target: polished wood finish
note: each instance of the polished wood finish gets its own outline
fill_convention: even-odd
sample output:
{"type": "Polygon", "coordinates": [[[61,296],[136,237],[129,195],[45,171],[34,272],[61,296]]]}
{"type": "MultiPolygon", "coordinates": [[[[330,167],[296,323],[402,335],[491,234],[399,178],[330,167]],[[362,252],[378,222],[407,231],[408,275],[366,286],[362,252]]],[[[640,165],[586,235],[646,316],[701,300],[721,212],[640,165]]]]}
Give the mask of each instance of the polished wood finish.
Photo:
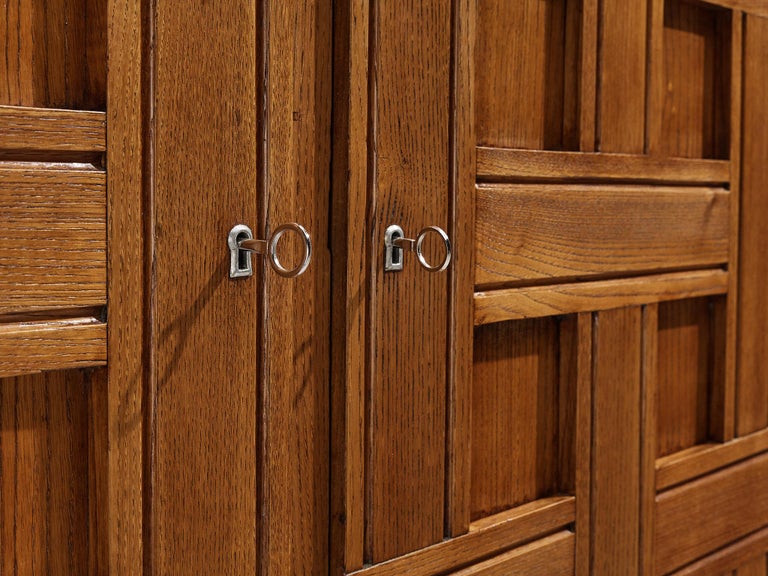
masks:
{"type": "Polygon", "coordinates": [[[744,99],[743,144],[741,192],[741,211],[739,275],[739,334],[736,427],[737,435],[746,435],[768,426],[768,382],[764,376],[763,363],[768,345],[768,334],[765,329],[768,313],[764,278],[768,271],[768,265],[760,247],[766,245],[765,219],[768,215],[768,202],[763,192],[768,184],[768,174],[764,167],[768,146],[768,136],[762,128],[768,120],[768,107],[764,104],[768,93],[768,71],[762,64],[768,56],[768,19],[747,16],[744,32],[744,99]]]}
{"type": "Polygon", "coordinates": [[[728,257],[728,194],[724,190],[705,188],[662,188],[559,185],[484,185],[477,188],[476,284],[481,286],[558,278],[569,279],[603,275],[625,275],[686,267],[709,267],[726,262],[728,257]],[[599,213],[594,210],[596,204],[601,207],[599,213]]]}
{"type": "Polygon", "coordinates": [[[761,455],[716,473],[662,493],[657,499],[656,530],[656,574],[665,574],[707,553],[763,527],[768,513],[768,498],[764,491],[753,489],[768,481],[768,455],[761,455]],[[680,526],[695,526],[696,530],[681,530],[680,526]]]}
{"type": "Polygon", "coordinates": [[[570,532],[564,531],[545,538],[463,570],[453,573],[453,576],[500,576],[517,573],[533,576],[569,576],[573,574],[574,564],[574,535],[570,532]]]}
{"type": "Polygon", "coordinates": [[[0,166],[0,258],[5,271],[0,277],[0,314],[5,314],[82,306],[98,306],[106,303],[106,180],[104,172],[84,167],[70,167],[66,169],[49,169],[36,165],[14,165],[10,167],[0,166]]]}
{"type": "Polygon", "coordinates": [[[0,150],[19,151],[87,151],[104,152],[106,148],[106,114],[102,112],[54,110],[41,108],[30,108],[7,106],[0,106],[0,150]]]}
{"type": "Polygon", "coordinates": [[[259,562],[257,500],[258,411],[259,363],[257,324],[257,289],[261,270],[255,278],[234,282],[228,278],[227,232],[237,223],[257,223],[260,205],[256,200],[257,180],[257,61],[256,6],[251,1],[197,4],[180,11],[174,2],[160,1],[154,7],[156,48],[153,56],[155,89],[152,99],[155,127],[152,142],[151,252],[153,293],[150,304],[151,351],[149,444],[150,476],[149,540],[145,571],[154,575],[203,573],[218,574],[254,574],[259,562]],[[179,97],[178,86],[188,86],[185,97],[179,97]]]}
{"type": "Polygon", "coordinates": [[[644,276],[635,278],[563,284],[476,292],[474,300],[474,323],[480,325],[502,321],[608,309],[727,293],[729,273],[719,270],[703,271],[683,272],[644,276]]]}
{"type": "Polygon", "coordinates": [[[407,573],[413,576],[427,576],[446,572],[496,553],[546,535],[561,529],[575,520],[575,503],[573,497],[556,496],[538,500],[496,515],[487,517],[472,523],[467,534],[440,542],[434,545],[398,558],[352,573],[356,576],[395,576],[407,573]]]}
{"type": "MultiPolygon", "coordinates": [[[[673,573],[673,576],[719,576],[724,574],[730,576],[741,576],[750,569],[759,570],[758,566],[768,571],[768,559],[766,555],[768,551],[768,529],[763,529],[757,532],[707,556],[673,573]]],[[[764,573],[757,572],[758,575],[763,576],[764,573]]]]}
{"type": "Polygon", "coordinates": [[[26,0],[13,0],[6,3],[4,10],[3,40],[0,47],[0,104],[90,110],[104,110],[107,96],[107,24],[108,0],[48,0],[41,2],[26,0]]]}
{"type": "Polygon", "coordinates": [[[658,157],[635,154],[622,154],[534,151],[486,147],[477,147],[477,175],[479,180],[505,182],[534,180],[539,181],[618,181],[643,183],[720,184],[730,182],[730,163],[723,160],[708,160],[658,157]]]}
{"type": "Polygon", "coordinates": [[[397,222],[409,235],[431,224],[446,229],[449,215],[449,134],[451,14],[451,1],[441,0],[428,5],[421,2],[373,3],[371,38],[372,79],[370,109],[371,141],[369,164],[369,209],[374,210],[371,234],[374,241],[370,262],[372,272],[370,320],[371,329],[369,359],[369,436],[367,481],[366,562],[377,563],[441,541],[444,533],[445,491],[447,321],[436,321],[447,316],[449,284],[447,276],[427,273],[411,259],[400,273],[383,273],[381,247],[386,227],[397,222]]]}
{"type": "Polygon", "coordinates": [[[101,366],[106,364],[107,356],[107,336],[106,325],[95,318],[84,318],[30,322],[22,324],[0,324],[0,378],[35,373],[43,371],[101,366]]]}

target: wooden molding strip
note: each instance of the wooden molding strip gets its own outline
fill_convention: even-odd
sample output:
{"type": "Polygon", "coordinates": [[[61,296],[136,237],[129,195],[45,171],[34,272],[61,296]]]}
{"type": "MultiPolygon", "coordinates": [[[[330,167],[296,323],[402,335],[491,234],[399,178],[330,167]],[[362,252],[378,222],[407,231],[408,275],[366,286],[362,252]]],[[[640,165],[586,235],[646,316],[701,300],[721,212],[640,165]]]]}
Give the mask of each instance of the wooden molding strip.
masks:
{"type": "Polygon", "coordinates": [[[682,483],[696,478],[768,450],[768,428],[723,444],[710,444],[698,445],[656,460],[656,490],[660,492],[682,483]]]}
{"type": "Polygon", "coordinates": [[[477,176],[479,180],[505,181],[554,180],[615,181],[653,183],[683,183],[720,184],[730,182],[730,161],[658,157],[643,155],[523,150],[485,147],[477,147],[477,176]]]}
{"type": "Polygon", "coordinates": [[[764,528],[723,549],[717,551],[675,572],[670,576],[718,576],[726,574],[761,555],[768,552],[768,528],[764,528]]]}
{"type": "Polygon", "coordinates": [[[400,557],[353,573],[353,576],[398,576],[404,574],[411,576],[428,576],[434,574],[449,572],[469,563],[496,553],[502,553],[520,544],[549,534],[575,521],[575,498],[570,496],[542,499],[472,523],[468,533],[400,557]]]}
{"type": "Polygon", "coordinates": [[[43,150],[57,151],[102,152],[106,150],[106,114],[102,112],[62,110],[9,106],[0,106],[0,150],[34,151],[43,150]]]}
{"type": "Polygon", "coordinates": [[[609,309],[727,293],[728,273],[721,270],[705,270],[701,271],[669,273],[625,279],[611,280],[477,292],[474,297],[476,326],[504,321],[609,309]]]}
{"type": "Polygon", "coordinates": [[[63,320],[22,323],[0,325],[0,378],[47,371],[106,365],[106,324],[94,318],[72,318],[63,320]]]}

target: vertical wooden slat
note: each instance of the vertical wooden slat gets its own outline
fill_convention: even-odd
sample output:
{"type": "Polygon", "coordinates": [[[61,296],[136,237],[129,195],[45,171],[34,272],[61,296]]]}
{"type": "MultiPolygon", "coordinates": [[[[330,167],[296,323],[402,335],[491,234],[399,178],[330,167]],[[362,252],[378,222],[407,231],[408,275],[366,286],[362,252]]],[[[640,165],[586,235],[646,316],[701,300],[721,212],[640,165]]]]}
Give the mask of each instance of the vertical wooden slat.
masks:
{"type": "Polygon", "coordinates": [[[155,22],[153,179],[154,215],[152,334],[154,394],[149,400],[154,410],[153,434],[151,571],[157,575],[189,572],[212,574],[253,574],[257,568],[257,404],[259,353],[256,322],[260,277],[230,281],[226,237],[233,224],[258,222],[257,175],[258,92],[257,5],[252,1],[194,3],[181,10],[176,2],[158,0],[154,5],[155,22]]]}
{"type": "Polygon", "coordinates": [[[637,0],[630,2],[623,0],[601,0],[598,108],[598,151],[606,152],[643,153],[645,145],[646,58],[647,0],[637,0]]]}
{"type": "Polygon", "coordinates": [[[145,120],[142,110],[142,69],[150,64],[143,59],[142,3],[129,0],[108,0],[108,41],[110,58],[107,98],[108,119],[107,150],[108,282],[107,290],[109,306],[107,330],[108,350],[107,381],[96,384],[107,387],[108,485],[105,505],[108,509],[106,534],[102,534],[108,544],[109,574],[116,576],[141,575],[145,548],[143,510],[144,501],[143,446],[145,427],[142,405],[144,390],[143,346],[145,337],[143,326],[145,285],[144,265],[143,144],[145,120]]]}
{"type": "Polygon", "coordinates": [[[729,284],[725,312],[725,346],[722,383],[723,389],[713,388],[712,419],[710,425],[712,438],[724,441],[730,441],[735,435],[738,341],[738,334],[740,258],[741,179],[743,84],[743,65],[744,43],[743,27],[744,15],[739,11],[734,11],[731,16],[731,36],[730,157],[731,173],[730,190],[731,198],[730,211],[729,260],[729,284]]]}
{"type": "Polygon", "coordinates": [[[655,465],[657,454],[657,441],[658,421],[657,400],[659,384],[658,354],[664,347],[659,341],[659,304],[653,304],[643,307],[642,368],[641,380],[642,394],[641,402],[640,491],[640,538],[639,547],[640,563],[639,572],[640,576],[653,576],[655,567],[654,562],[655,496],[656,496],[655,465]]]}
{"type": "Polygon", "coordinates": [[[579,99],[580,111],[580,143],[579,150],[586,152],[594,152],[596,148],[596,132],[598,73],[598,36],[599,6],[598,0],[582,0],[581,46],[580,61],[579,99]]]}
{"type": "Polygon", "coordinates": [[[768,351],[768,300],[764,280],[768,275],[768,263],[763,248],[768,240],[765,223],[768,218],[768,196],[764,192],[768,184],[768,173],[765,169],[765,160],[768,156],[768,132],[764,129],[768,122],[768,68],[764,65],[768,58],[768,19],[747,16],[744,32],[745,47],[744,56],[744,96],[742,145],[741,214],[739,266],[739,312],[737,406],[736,434],[740,436],[768,426],[768,381],[765,377],[764,360],[768,351]]]}
{"type": "Polygon", "coordinates": [[[662,137],[664,102],[665,87],[664,82],[664,22],[665,0],[649,0],[648,35],[648,71],[646,129],[646,153],[653,155],[659,155],[662,149],[662,137]]]}
{"type": "Polygon", "coordinates": [[[593,365],[593,420],[591,516],[592,540],[592,569],[595,574],[627,574],[639,569],[639,529],[641,461],[640,416],[642,350],[642,316],[640,308],[633,307],[606,311],[595,315],[593,365]]]}
{"type": "Polygon", "coordinates": [[[334,3],[334,102],[341,104],[333,106],[333,156],[331,244],[333,254],[331,284],[332,295],[331,454],[331,574],[339,574],[363,567],[364,508],[364,424],[366,381],[366,317],[368,294],[366,264],[370,250],[366,224],[367,216],[368,45],[369,2],[365,0],[347,0],[334,3]]]}
{"type": "Polygon", "coordinates": [[[381,248],[386,226],[397,223],[411,236],[429,224],[447,228],[449,205],[449,175],[450,35],[451,1],[445,0],[427,3],[410,1],[397,3],[375,2],[371,69],[373,73],[371,135],[373,202],[373,300],[370,404],[371,426],[369,497],[369,561],[378,562],[441,541],[444,530],[446,364],[448,275],[426,273],[413,258],[407,256],[403,272],[383,273],[381,248]]]}
{"type": "Polygon", "coordinates": [[[593,313],[579,313],[577,319],[576,338],[577,342],[576,423],[575,464],[576,529],[575,576],[589,576],[591,572],[591,472],[592,446],[592,390],[593,368],[593,313]]]}
{"type": "Polygon", "coordinates": [[[768,573],[768,564],[765,557],[761,555],[761,556],[746,564],[739,567],[735,574],[738,576],[766,576],[768,573]]]}
{"type": "MultiPolygon", "coordinates": [[[[331,80],[331,4],[322,0],[291,2],[277,0],[266,3],[268,30],[266,62],[267,86],[266,162],[264,189],[267,234],[284,222],[299,221],[311,234],[314,247],[311,267],[299,278],[286,279],[269,270],[265,274],[264,320],[265,324],[263,411],[263,536],[261,565],[263,574],[327,574],[328,567],[329,445],[329,396],[328,381],[330,300],[328,234],[331,80]]],[[[284,247],[288,253],[289,238],[284,247]]]]}
{"type": "Polygon", "coordinates": [[[455,536],[468,531],[470,518],[471,458],[471,413],[474,301],[474,198],[476,142],[474,115],[474,57],[476,14],[476,3],[470,0],[456,0],[453,5],[453,49],[454,53],[452,123],[452,203],[449,234],[455,247],[466,247],[455,250],[451,271],[448,383],[448,441],[447,445],[448,463],[446,493],[446,535],[455,536]]]}

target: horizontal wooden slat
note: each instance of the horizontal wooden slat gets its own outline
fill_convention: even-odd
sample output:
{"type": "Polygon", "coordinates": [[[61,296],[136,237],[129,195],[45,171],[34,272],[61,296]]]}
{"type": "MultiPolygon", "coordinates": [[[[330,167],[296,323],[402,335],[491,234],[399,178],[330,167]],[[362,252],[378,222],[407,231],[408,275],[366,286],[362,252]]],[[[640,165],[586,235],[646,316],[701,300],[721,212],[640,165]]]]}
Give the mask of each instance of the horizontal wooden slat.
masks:
{"type": "Polygon", "coordinates": [[[485,147],[477,147],[477,176],[479,180],[506,181],[546,180],[616,181],[653,183],[724,184],[730,181],[730,165],[729,161],[661,157],[642,155],[523,150],[485,147]]]}
{"type": "Polygon", "coordinates": [[[723,444],[710,444],[698,445],[662,458],[658,459],[656,463],[656,490],[661,491],[701,476],[763,452],[768,451],[768,428],[747,436],[739,438],[723,444]]]}
{"type": "Polygon", "coordinates": [[[106,151],[106,114],[102,112],[59,110],[21,107],[0,106],[0,150],[14,150],[21,151],[36,150],[94,152],[106,151]]]}
{"type": "Polygon", "coordinates": [[[426,576],[450,571],[495,553],[500,553],[529,540],[548,534],[575,521],[575,499],[571,497],[553,497],[538,500],[503,513],[488,517],[471,524],[469,532],[464,535],[448,540],[409,554],[353,573],[356,576],[399,576],[403,574],[411,576],[426,576]]]}
{"type": "Polygon", "coordinates": [[[94,318],[79,318],[72,319],[0,325],[0,378],[46,371],[106,365],[106,324],[94,318]]]}
{"type": "Polygon", "coordinates": [[[106,301],[106,208],[105,173],[94,170],[47,170],[16,168],[0,168],[0,304],[0,315],[31,311],[104,305],[106,301]]]}
{"type": "Polygon", "coordinates": [[[507,576],[513,574],[524,574],[528,576],[570,576],[574,573],[575,539],[573,532],[563,531],[493,558],[489,560],[454,573],[453,576],[507,576]]]}
{"type": "Polygon", "coordinates": [[[728,257],[729,217],[729,192],[718,188],[679,188],[632,186],[536,185],[480,185],[477,190],[476,239],[476,284],[481,287],[518,284],[552,279],[569,280],[608,275],[616,276],[676,269],[713,267],[725,263],[728,257]]]}
{"type": "Polygon", "coordinates": [[[645,276],[633,278],[499,290],[475,293],[474,299],[475,313],[475,326],[504,321],[609,309],[727,293],[728,273],[721,270],[705,270],[645,276]]]}
{"type": "Polygon", "coordinates": [[[768,455],[761,455],[663,493],[656,498],[656,574],[666,574],[763,527],[768,524],[768,470],[768,455]],[[696,529],[681,529],[687,525],[696,529]]]}
{"type": "Polygon", "coordinates": [[[719,576],[730,574],[731,570],[768,553],[768,528],[759,531],[731,545],[689,565],[675,572],[670,576],[719,576]]]}

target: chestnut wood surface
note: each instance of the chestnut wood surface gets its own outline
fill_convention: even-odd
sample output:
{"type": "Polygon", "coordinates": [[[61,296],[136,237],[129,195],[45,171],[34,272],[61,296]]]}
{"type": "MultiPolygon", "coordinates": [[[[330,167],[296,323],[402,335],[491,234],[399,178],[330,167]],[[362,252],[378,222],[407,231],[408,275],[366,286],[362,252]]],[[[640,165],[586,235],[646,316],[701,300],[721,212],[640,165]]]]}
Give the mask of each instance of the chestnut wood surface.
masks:
{"type": "Polygon", "coordinates": [[[0,149],[15,151],[95,151],[102,152],[106,150],[106,114],[102,112],[57,110],[41,108],[31,108],[8,106],[0,106],[0,149]]]}

